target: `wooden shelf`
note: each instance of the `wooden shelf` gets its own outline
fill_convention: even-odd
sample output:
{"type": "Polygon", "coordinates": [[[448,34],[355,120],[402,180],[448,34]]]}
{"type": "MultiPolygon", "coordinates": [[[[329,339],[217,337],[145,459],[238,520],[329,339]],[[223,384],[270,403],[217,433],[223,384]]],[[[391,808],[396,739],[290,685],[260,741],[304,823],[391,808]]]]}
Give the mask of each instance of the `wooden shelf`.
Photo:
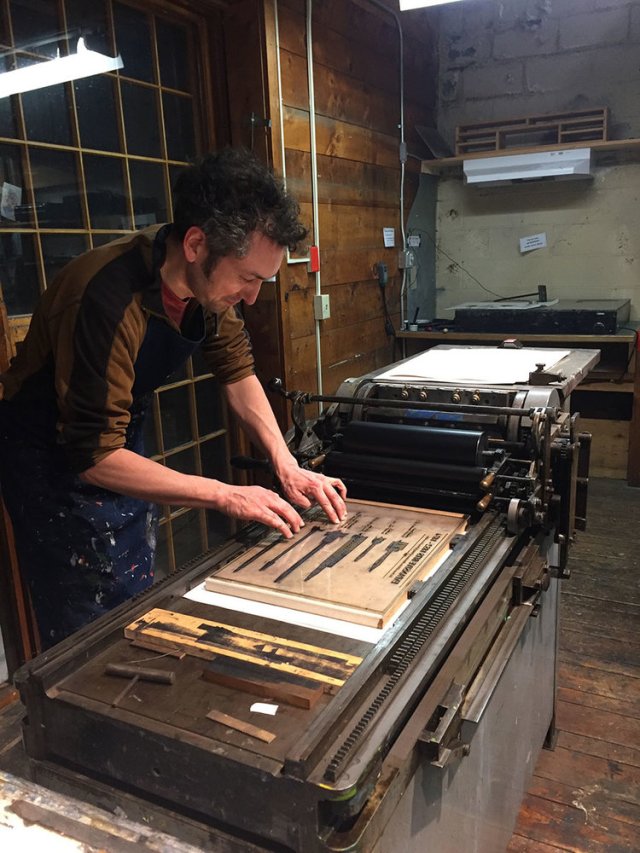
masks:
{"type": "Polygon", "coordinates": [[[515,147],[496,151],[486,151],[472,154],[422,161],[422,172],[428,174],[438,174],[459,169],[465,160],[538,153],[545,151],[590,148],[601,159],[608,155],[625,155],[625,159],[630,160],[640,159],[640,139],[633,139],[598,141],[590,141],[544,146],[515,147]]]}
{"type": "Polygon", "coordinates": [[[484,342],[500,342],[506,339],[516,337],[521,343],[531,343],[544,344],[551,347],[558,346],[558,340],[567,343],[596,345],[606,343],[623,344],[621,343],[634,344],[636,337],[636,331],[624,329],[614,334],[593,335],[583,334],[545,334],[523,333],[493,332],[470,332],[453,329],[446,331],[398,331],[395,335],[399,338],[409,340],[426,340],[440,343],[450,341],[458,341],[462,340],[472,343],[477,341],[484,342]]]}

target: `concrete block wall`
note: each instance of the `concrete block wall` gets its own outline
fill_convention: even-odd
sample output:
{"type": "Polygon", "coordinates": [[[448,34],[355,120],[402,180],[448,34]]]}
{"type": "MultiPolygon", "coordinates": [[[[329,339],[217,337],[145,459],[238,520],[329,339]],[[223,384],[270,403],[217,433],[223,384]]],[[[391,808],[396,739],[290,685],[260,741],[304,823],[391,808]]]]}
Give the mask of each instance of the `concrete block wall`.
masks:
{"type": "MultiPolygon", "coordinates": [[[[640,319],[640,152],[635,161],[595,167],[593,179],[585,182],[532,183],[492,188],[466,187],[460,175],[439,180],[437,218],[437,314],[451,317],[450,307],[462,301],[491,299],[535,290],[544,283],[555,298],[631,298],[633,317],[640,319]],[[519,251],[519,238],[545,232],[548,246],[523,255],[519,251]]],[[[439,14],[439,85],[438,128],[453,146],[457,124],[603,106],[611,108],[610,137],[616,139],[640,138],[640,2],[628,0],[465,0],[442,9],[439,14]]]]}

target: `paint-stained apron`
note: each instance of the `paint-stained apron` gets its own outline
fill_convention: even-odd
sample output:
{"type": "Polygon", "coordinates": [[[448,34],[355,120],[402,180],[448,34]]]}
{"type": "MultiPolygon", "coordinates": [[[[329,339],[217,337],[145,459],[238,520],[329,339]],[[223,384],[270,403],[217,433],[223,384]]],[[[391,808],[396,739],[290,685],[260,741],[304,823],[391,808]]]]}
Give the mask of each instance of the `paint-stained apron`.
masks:
{"type": "MultiPolygon", "coordinates": [[[[147,588],[152,583],[158,513],[156,505],[84,483],[68,466],[63,448],[55,443],[55,416],[31,401],[28,411],[12,402],[0,401],[0,485],[13,527],[21,574],[29,589],[44,651],[94,619],[147,588]],[[34,430],[24,430],[25,417],[33,418],[33,426],[42,425],[42,435],[34,441],[34,430]]],[[[130,423],[127,430],[125,448],[144,455],[144,419],[153,391],[184,363],[204,338],[204,320],[199,309],[192,316],[187,333],[180,334],[160,318],[151,316],[136,362],[130,423]]]]}

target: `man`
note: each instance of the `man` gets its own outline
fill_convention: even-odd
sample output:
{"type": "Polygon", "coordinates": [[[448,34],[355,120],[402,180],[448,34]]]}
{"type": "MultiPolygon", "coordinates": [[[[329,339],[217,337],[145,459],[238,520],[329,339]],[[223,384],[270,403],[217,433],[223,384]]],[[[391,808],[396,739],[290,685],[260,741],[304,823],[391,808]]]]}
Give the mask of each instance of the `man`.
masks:
{"type": "Polygon", "coordinates": [[[346,490],[341,482],[300,468],[289,452],[255,371],[250,344],[236,305],[255,302],[263,281],[276,275],[287,247],[292,250],[305,236],[296,205],[273,176],[248,153],[230,149],[207,157],[182,172],[175,185],[174,223],[141,231],[84,254],[66,266],[41,298],[25,340],[9,370],[0,377],[0,483],[13,525],[21,570],[29,587],[44,649],[152,583],[158,503],[211,508],[243,521],[258,521],[291,538],[304,523],[292,503],[304,508],[318,502],[333,523],[344,519],[346,490]],[[152,393],[199,346],[248,436],[268,455],[288,501],[259,486],[242,487],[173,470],[142,456],[142,423],[152,393]]]}

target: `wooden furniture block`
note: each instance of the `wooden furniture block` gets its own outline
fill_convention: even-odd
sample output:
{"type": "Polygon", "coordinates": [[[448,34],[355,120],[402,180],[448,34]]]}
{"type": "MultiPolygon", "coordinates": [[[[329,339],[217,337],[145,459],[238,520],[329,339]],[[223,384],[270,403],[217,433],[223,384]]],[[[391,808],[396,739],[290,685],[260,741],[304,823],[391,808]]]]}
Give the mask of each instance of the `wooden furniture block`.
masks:
{"type": "Polygon", "coordinates": [[[361,501],[348,501],[349,514],[343,523],[316,522],[291,540],[282,539],[254,547],[216,571],[204,584],[209,590],[375,627],[381,627],[391,619],[415,582],[424,580],[446,551],[453,536],[465,529],[467,517],[460,514],[361,501]]]}
{"type": "Polygon", "coordinates": [[[312,708],[322,696],[325,691],[323,684],[308,678],[279,671],[273,671],[262,666],[221,656],[214,659],[205,666],[202,675],[204,680],[243,691],[264,698],[268,698],[306,709],[312,708]]]}
{"type": "Polygon", "coordinates": [[[340,687],[361,661],[361,658],[336,651],[175,612],[157,608],[150,611],[125,628],[125,636],[143,647],[148,640],[151,650],[179,650],[200,658],[211,659],[219,655],[255,664],[267,670],[279,671],[320,683],[340,687]]]}
{"type": "Polygon", "coordinates": [[[608,108],[596,108],[587,110],[516,118],[508,120],[460,125],[456,129],[456,155],[465,155],[483,152],[502,151],[510,148],[555,146],[579,142],[596,141],[606,141],[608,137],[608,108]]]}
{"type": "Polygon", "coordinates": [[[214,709],[207,713],[207,718],[221,725],[241,732],[264,742],[271,743],[277,736],[273,733],[231,716],[214,709]]]}

